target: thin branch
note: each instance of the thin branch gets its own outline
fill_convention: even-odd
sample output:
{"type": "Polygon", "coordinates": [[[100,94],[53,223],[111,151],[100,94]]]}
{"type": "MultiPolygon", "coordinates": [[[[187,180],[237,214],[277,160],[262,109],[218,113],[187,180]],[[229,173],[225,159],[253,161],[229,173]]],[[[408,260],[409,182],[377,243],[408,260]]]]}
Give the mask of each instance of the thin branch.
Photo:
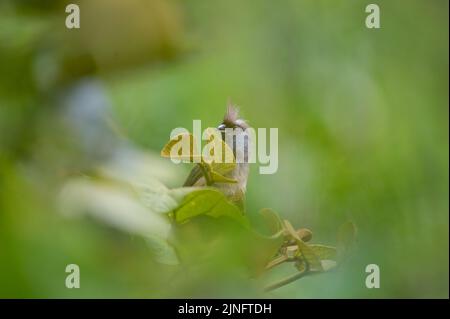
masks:
{"type": "Polygon", "coordinates": [[[271,291],[279,288],[295,281],[308,275],[312,275],[320,273],[321,272],[315,271],[309,271],[305,269],[304,271],[295,274],[276,282],[265,287],[264,290],[265,292],[269,292],[271,291]]]}
{"type": "Polygon", "coordinates": [[[286,255],[282,255],[272,260],[266,265],[265,269],[268,270],[288,260],[289,259],[286,255]]]}

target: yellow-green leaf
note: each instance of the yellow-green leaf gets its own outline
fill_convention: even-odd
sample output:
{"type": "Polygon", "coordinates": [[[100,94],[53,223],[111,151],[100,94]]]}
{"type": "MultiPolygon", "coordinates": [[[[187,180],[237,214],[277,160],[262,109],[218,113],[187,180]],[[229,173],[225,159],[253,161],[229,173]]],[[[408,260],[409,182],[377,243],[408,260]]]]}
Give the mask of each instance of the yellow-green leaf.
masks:
{"type": "Polygon", "coordinates": [[[176,222],[181,223],[200,215],[205,215],[217,218],[220,217],[228,217],[248,226],[248,221],[237,206],[230,202],[223,193],[215,189],[209,188],[205,188],[200,190],[191,192],[185,197],[180,206],[172,212],[176,222]]]}
{"type": "Polygon", "coordinates": [[[295,239],[296,242],[299,248],[299,250],[302,256],[308,264],[311,270],[323,271],[323,268],[319,258],[318,257],[315,253],[307,244],[303,242],[289,221],[285,220],[284,221],[284,225],[286,230],[290,236],[295,239]]]}
{"type": "Polygon", "coordinates": [[[354,242],[356,238],[356,231],[357,233],[356,227],[354,223],[350,221],[349,221],[341,225],[341,226],[338,232],[338,245],[343,248],[348,249],[354,242]]]}
{"type": "Polygon", "coordinates": [[[193,135],[189,133],[182,133],[175,136],[165,145],[161,151],[161,156],[168,158],[172,158],[176,159],[192,161],[193,163],[194,159],[200,161],[201,157],[200,150],[197,149],[197,145],[193,135]],[[179,143],[183,143],[179,147],[174,155],[173,148],[179,144],[179,143]]]}
{"type": "Polygon", "coordinates": [[[211,170],[219,174],[224,175],[230,172],[235,169],[236,165],[234,158],[233,157],[233,162],[227,163],[219,163],[213,162],[210,164],[211,168],[211,170]]]}

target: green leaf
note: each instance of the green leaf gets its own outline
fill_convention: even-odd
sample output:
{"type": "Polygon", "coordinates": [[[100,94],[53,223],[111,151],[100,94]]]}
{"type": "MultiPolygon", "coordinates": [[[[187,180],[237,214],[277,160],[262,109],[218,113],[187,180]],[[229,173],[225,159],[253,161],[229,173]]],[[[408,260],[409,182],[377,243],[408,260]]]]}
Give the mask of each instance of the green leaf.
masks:
{"type": "Polygon", "coordinates": [[[228,217],[248,226],[248,221],[242,213],[240,209],[226,198],[224,194],[218,190],[210,188],[205,188],[190,193],[186,196],[180,206],[172,211],[176,222],[181,223],[200,215],[207,215],[215,218],[224,217],[228,217]]]}

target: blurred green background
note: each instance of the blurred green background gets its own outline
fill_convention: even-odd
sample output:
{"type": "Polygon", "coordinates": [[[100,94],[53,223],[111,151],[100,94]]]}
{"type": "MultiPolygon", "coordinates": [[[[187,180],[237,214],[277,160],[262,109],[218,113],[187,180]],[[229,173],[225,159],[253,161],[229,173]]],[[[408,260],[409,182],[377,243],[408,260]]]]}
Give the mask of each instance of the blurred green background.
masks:
{"type": "Polygon", "coordinates": [[[0,297],[248,297],[321,298],[424,298],[449,296],[449,254],[448,21],[448,1],[376,1],[381,10],[381,29],[366,29],[365,24],[367,1],[219,1],[109,0],[69,1],[81,5],[81,29],[65,29],[65,1],[1,1],[0,6],[0,297]],[[250,213],[269,206],[299,226],[313,229],[314,241],[334,244],[337,226],[350,219],[358,226],[358,244],[351,258],[338,272],[305,278],[266,295],[231,270],[219,286],[200,274],[185,284],[174,279],[177,267],[157,264],[142,239],[110,228],[88,218],[67,218],[58,206],[58,192],[66,179],[114,159],[121,169],[139,174],[142,170],[171,187],[181,186],[191,165],[175,165],[158,157],[173,127],[192,128],[192,119],[201,119],[204,125],[216,126],[220,122],[228,99],[239,105],[242,115],[255,127],[275,127],[279,129],[279,171],[273,175],[259,175],[257,165],[253,165],[248,187],[247,208],[250,213]],[[66,264],[77,263],[81,269],[81,289],[67,289],[64,285],[66,264]],[[365,266],[374,263],[381,269],[381,288],[365,288],[365,266]]]}

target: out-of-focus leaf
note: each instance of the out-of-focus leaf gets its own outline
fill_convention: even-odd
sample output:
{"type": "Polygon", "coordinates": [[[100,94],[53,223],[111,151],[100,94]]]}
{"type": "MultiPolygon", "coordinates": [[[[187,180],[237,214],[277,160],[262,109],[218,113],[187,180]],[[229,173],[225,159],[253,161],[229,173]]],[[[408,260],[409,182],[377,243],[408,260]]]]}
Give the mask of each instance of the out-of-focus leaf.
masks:
{"type": "Polygon", "coordinates": [[[277,236],[267,237],[254,233],[253,240],[253,249],[249,263],[253,268],[254,274],[257,276],[263,273],[266,269],[266,267],[270,260],[276,255],[280,248],[283,242],[283,236],[277,236]]]}
{"type": "Polygon", "coordinates": [[[184,196],[195,189],[187,188],[171,190],[158,180],[150,176],[146,176],[145,179],[118,172],[112,172],[111,169],[100,169],[98,172],[99,176],[98,177],[107,182],[113,183],[123,188],[123,190],[128,189],[134,192],[141,203],[150,210],[157,213],[166,213],[177,207],[181,202],[184,196]]]}
{"type": "MultiPolygon", "coordinates": [[[[60,197],[61,209],[64,214],[71,215],[75,215],[88,214],[94,218],[110,226],[122,231],[141,236],[147,240],[158,261],[169,264],[177,264],[177,258],[174,249],[167,242],[171,227],[168,218],[162,216],[160,211],[165,204],[161,206],[155,205],[155,209],[144,206],[137,196],[127,188],[122,185],[112,182],[92,180],[79,178],[69,181],[62,190],[60,197]]],[[[162,199],[163,202],[168,199],[162,199]]]]}
{"type": "Polygon", "coordinates": [[[260,210],[260,213],[264,220],[267,226],[271,233],[272,234],[276,234],[283,230],[283,222],[277,213],[271,209],[267,208],[265,208],[260,210]]]}
{"type": "Polygon", "coordinates": [[[290,259],[295,258],[297,255],[299,251],[299,249],[297,245],[292,245],[287,247],[286,246],[284,254],[290,259]]]}
{"type": "Polygon", "coordinates": [[[337,262],[333,260],[329,260],[327,259],[325,260],[321,260],[321,264],[322,264],[323,271],[329,271],[337,267],[337,262]]]}
{"type": "Polygon", "coordinates": [[[178,204],[178,205],[182,203],[186,195],[187,195],[190,193],[204,189],[204,187],[181,187],[177,188],[171,189],[168,191],[170,195],[178,204]]]}
{"type": "Polygon", "coordinates": [[[92,57],[99,71],[104,72],[134,68],[138,68],[147,63],[167,61],[181,53],[184,46],[182,23],[177,13],[177,8],[174,4],[167,1],[148,1],[132,0],[128,1],[116,0],[80,0],[76,2],[82,9],[83,25],[76,33],[61,29],[59,40],[63,42],[58,46],[63,56],[59,59],[72,61],[73,65],[65,67],[71,70],[84,61],[86,57],[92,57]],[[65,47],[70,44],[70,51],[65,47]]]}
{"type": "Polygon", "coordinates": [[[144,205],[144,206],[153,211],[159,213],[164,213],[168,212],[178,206],[179,202],[176,201],[170,194],[168,189],[155,189],[150,186],[151,185],[143,184],[138,186],[137,190],[141,201],[144,205]]]}
{"type": "Polygon", "coordinates": [[[295,266],[299,272],[304,272],[306,269],[305,264],[303,260],[298,260],[295,262],[295,266]]]}
{"type": "Polygon", "coordinates": [[[311,240],[312,238],[312,233],[309,229],[303,228],[298,230],[297,229],[297,233],[300,238],[305,242],[307,242],[311,240]]]}
{"type": "Polygon", "coordinates": [[[355,242],[356,236],[356,231],[357,233],[356,227],[354,223],[350,221],[349,221],[345,223],[339,228],[338,235],[338,239],[337,237],[339,247],[346,250],[351,247],[351,245],[355,242]]]}
{"type": "Polygon", "coordinates": [[[67,183],[64,187],[61,194],[62,209],[64,213],[73,214],[87,213],[96,218],[112,226],[124,231],[145,236],[150,234],[159,236],[166,239],[170,229],[170,224],[168,220],[159,214],[143,206],[140,201],[125,190],[105,182],[99,182],[81,179],[76,179],[67,183]]]}
{"type": "Polygon", "coordinates": [[[155,236],[147,236],[147,242],[154,255],[155,259],[159,262],[163,264],[171,265],[175,265],[179,264],[179,260],[175,250],[167,241],[159,237],[155,236]]]}
{"type": "Polygon", "coordinates": [[[316,244],[312,244],[308,246],[311,248],[319,259],[324,260],[335,260],[337,255],[337,251],[336,248],[329,246],[322,245],[316,244]]]}
{"type": "Polygon", "coordinates": [[[248,225],[248,220],[243,215],[241,210],[227,199],[223,193],[215,189],[206,188],[208,189],[203,189],[189,193],[184,199],[180,206],[173,211],[175,221],[181,223],[197,216],[201,215],[205,215],[217,218],[220,217],[229,217],[245,225],[248,225]]]}
{"type": "Polygon", "coordinates": [[[101,175],[110,177],[132,183],[143,183],[145,184],[152,180],[159,182],[163,187],[168,184],[175,185],[180,183],[180,174],[184,171],[179,167],[174,166],[171,162],[161,157],[160,155],[150,151],[143,151],[131,146],[123,146],[115,152],[113,158],[100,166],[98,170],[101,175]]]}

